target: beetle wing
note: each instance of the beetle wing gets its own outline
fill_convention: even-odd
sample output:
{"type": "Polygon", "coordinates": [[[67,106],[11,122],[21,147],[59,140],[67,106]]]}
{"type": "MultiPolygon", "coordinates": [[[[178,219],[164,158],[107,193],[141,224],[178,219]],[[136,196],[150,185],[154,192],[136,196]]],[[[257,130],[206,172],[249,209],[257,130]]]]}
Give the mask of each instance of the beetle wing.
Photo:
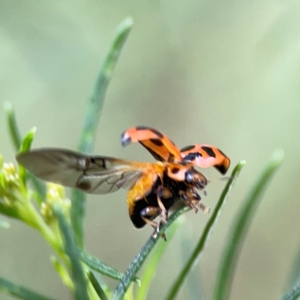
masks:
{"type": "Polygon", "coordinates": [[[70,187],[77,188],[87,193],[96,194],[104,194],[113,192],[121,188],[130,189],[143,173],[143,163],[137,163],[105,156],[91,156],[64,149],[46,148],[42,148],[23,153],[17,154],[17,161],[37,177],[46,181],[52,182],[70,187]]]}
{"type": "Polygon", "coordinates": [[[230,159],[219,149],[213,146],[201,144],[194,145],[188,146],[180,150],[184,162],[190,162],[194,165],[200,167],[205,168],[213,166],[221,173],[224,174],[226,173],[230,165],[230,159]]]}
{"type": "Polygon", "coordinates": [[[182,159],[179,149],[175,145],[168,137],[155,129],[149,127],[143,126],[136,126],[138,127],[133,127],[127,130],[123,133],[121,137],[122,145],[125,146],[133,142],[139,142],[153,155],[155,159],[161,161],[170,162],[175,160],[180,162],[182,159]]]}

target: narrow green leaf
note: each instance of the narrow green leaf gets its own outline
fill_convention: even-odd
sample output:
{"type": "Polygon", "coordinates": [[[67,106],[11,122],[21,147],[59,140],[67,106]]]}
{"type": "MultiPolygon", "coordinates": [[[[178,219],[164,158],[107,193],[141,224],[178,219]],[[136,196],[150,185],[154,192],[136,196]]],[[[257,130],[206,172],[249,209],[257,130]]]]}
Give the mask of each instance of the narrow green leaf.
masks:
{"type": "Polygon", "coordinates": [[[217,277],[215,288],[214,300],[224,300],[228,299],[232,280],[239,255],[240,250],[254,214],[262,197],[263,193],[275,172],[281,164],[284,154],[280,148],[279,150],[275,151],[269,163],[244,201],[232,227],[229,231],[230,235],[226,240],[227,241],[217,277]]]}
{"type": "Polygon", "coordinates": [[[171,227],[168,232],[168,242],[166,242],[162,239],[159,240],[157,247],[155,247],[143,269],[143,273],[141,277],[141,285],[138,289],[137,291],[136,300],[142,300],[147,299],[148,290],[149,290],[152,281],[156,273],[157,267],[161,259],[165,252],[167,247],[177,231],[180,225],[183,223],[184,219],[182,218],[178,218],[171,227]]]}
{"type": "Polygon", "coordinates": [[[54,212],[57,218],[59,224],[60,230],[64,239],[65,249],[66,254],[69,256],[71,266],[71,270],[72,274],[71,275],[74,285],[75,290],[74,291],[74,296],[76,300],[89,300],[89,296],[88,296],[86,279],[84,273],[80,260],[80,253],[75,243],[73,232],[71,227],[66,220],[62,211],[61,207],[57,205],[54,205],[54,212]]]}
{"type": "Polygon", "coordinates": [[[10,228],[10,224],[8,222],[4,221],[1,221],[0,219],[0,228],[2,228],[6,229],[10,228]]]}
{"type": "Polygon", "coordinates": [[[187,276],[199,258],[199,257],[203,250],[212,230],[215,223],[220,213],[222,207],[225,201],[228,197],[229,193],[233,186],[237,177],[239,176],[241,170],[245,164],[245,161],[241,161],[234,169],[231,176],[226,185],[209,220],[206,225],[202,234],[195,248],[183,269],[171,287],[168,294],[165,299],[170,300],[175,299],[175,298],[183,284],[187,276]]]}
{"type": "MultiPolygon", "coordinates": [[[[191,269],[188,275],[182,288],[183,289],[183,293],[186,299],[193,300],[202,300],[206,299],[204,295],[203,279],[200,277],[199,269],[195,267],[191,269]]],[[[192,236],[192,229],[189,223],[184,230],[184,234],[180,235],[181,260],[184,266],[188,258],[187,253],[191,253],[195,246],[195,240],[192,236]]]]}
{"type": "MultiPolygon", "coordinates": [[[[102,109],[107,88],[112,76],[113,71],[121,52],[123,46],[130,32],[133,22],[131,18],[126,18],[118,27],[115,38],[102,65],[90,98],[87,104],[84,125],[81,133],[78,151],[86,153],[91,153],[93,149],[96,132],[102,110],[102,109]]],[[[72,194],[72,201],[71,218],[77,244],[82,248],[83,244],[83,220],[85,212],[85,196],[81,191],[73,189],[72,194]]]]}
{"type": "MultiPolygon", "coordinates": [[[[134,278],[153,248],[156,244],[160,238],[160,235],[156,238],[151,236],[135,257],[124,274],[124,275],[114,291],[111,300],[121,300],[124,296],[134,278]]],[[[190,210],[189,206],[184,206],[178,210],[173,213],[169,218],[167,223],[160,227],[160,234],[163,234],[169,226],[171,226],[174,221],[182,214],[190,210]]]]}
{"type": "Polygon", "coordinates": [[[20,153],[27,152],[29,150],[30,150],[33,140],[35,136],[36,131],[36,127],[33,127],[25,136],[22,141],[20,147],[19,151],[20,153]]]}
{"type": "Polygon", "coordinates": [[[300,295],[300,249],[298,249],[298,252],[295,258],[292,263],[292,266],[290,274],[288,280],[287,284],[288,288],[287,289],[288,291],[282,299],[282,300],[286,300],[297,299],[300,295]]]}
{"type": "Polygon", "coordinates": [[[100,284],[97,280],[93,273],[91,271],[88,273],[88,277],[97,294],[101,300],[108,300],[108,299],[105,293],[100,284]]]}
{"type": "Polygon", "coordinates": [[[7,122],[10,135],[12,142],[16,151],[18,151],[20,147],[22,139],[21,136],[16,120],[15,113],[12,105],[9,101],[5,101],[4,104],[4,110],[6,114],[7,122]]]}
{"type": "Polygon", "coordinates": [[[65,285],[71,290],[73,289],[73,283],[68,272],[66,268],[56,257],[52,255],[51,257],[51,261],[55,269],[65,285]]]}
{"type": "MultiPolygon", "coordinates": [[[[26,152],[29,150],[30,150],[32,142],[34,138],[36,131],[36,127],[34,127],[26,134],[20,146],[19,152],[21,153],[26,152]]],[[[25,168],[21,165],[19,165],[20,174],[21,180],[25,185],[26,182],[26,178],[27,172],[25,168]]]]}
{"type": "Polygon", "coordinates": [[[300,294],[300,282],[299,282],[295,284],[290,291],[289,291],[283,296],[282,300],[297,300],[299,298],[300,294]]]}
{"type": "MultiPolygon", "coordinates": [[[[22,139],[17,123],[14,110],[12,104],[8,101],[7,100],[4,104],[4,109],[6,114],[7,122],[12,142],[16,151],[19,152],[24,152],[29,150],[31,146],[32,141],[34,137],[36,129],[35,127],[27,134],[23,140],[22,139]]],[[[45,187],[43,183],[35,177],[30,175],[31,176],[29,176],[41,199],[44,199],[45,195],[45,187]]],[[[24,176],[25,175],[24,171],[22,171],[24,176]]]]}
{"type": "Polygon", "coordinates": [[[85,153],[90,153],[93,149],[96,132],[104,101],[108,85],[112,77],[113,72],[122,49],[126,41],[132,27],[133,22],[131,18],[127,18],[118,26],[114,40],[107,54],[101,67],[93,89],[91,96],[87,105],[87,109],[86,113],[84,126],[81,134],[79,146],[78,150],[85,153]]]}
{"type": "Polygon", "coordinates": [[[17,298],[27,300],[53,300],[53,298],[50,298],[37,293],[25,287],[12,283],[12,282],[0,277],[0,291],[11,295],[17,298]]]}
{"type": "MultiPolygon", "coordinates": [[[[183,295],[190,300],[202,300],[206,299],[204,295],[203,280],[200,273],[199,268],[192,268],[188,275],[182,288],[183,295]]],[[[194,245],[194,240],[188,230],[186,230],[185,234],[181,235],[181,240],[182,240],[180,244],[181,248],[181,262],[185,262],[187,257],[187,253],[190,253],[191,249],[193,249],[194,245]]]]}
{"type": "MultiPolygon", "coordinates": [[[[97,258],[87,253],[82,251],[80,254],[81,260],[83,262],[93,270],[94,270],[98,272],[113,279],[119,280],[122,278],[123,274],[116,269],[111,267],[108,265],[102,262],[97,258]]],[[[139,282],[139,278],[135,277],[133,279],[134,282],[139,282]]]]}
{"type": "MultiPolygon", "coordinates": [[[[29,177],[36,190],[38,197],[36,197],[39,201],[40,202],[44,200],[46,195],[46,191],[45,184],[40,180],[31,174],[28,174],[25,168],[21,165],[19,165],[21,181],[22,180],[25,185],[25,182],[28,175],[28,179],[29,177]]],[[[33,127],[25,136],[21,142],[20,146],[19,147],[19,152],[21,153],[29,151],[31,147],[36,131],[36,127],[33,127]]]]}
{"type": "Polygon", "coordinates": [[[295,257],[292,263],[291,270],[290,274],[288,278],[287,285],[288,286],[287,290],[292,289],[300,280],[300,248],[299,248],[295,257]]]}

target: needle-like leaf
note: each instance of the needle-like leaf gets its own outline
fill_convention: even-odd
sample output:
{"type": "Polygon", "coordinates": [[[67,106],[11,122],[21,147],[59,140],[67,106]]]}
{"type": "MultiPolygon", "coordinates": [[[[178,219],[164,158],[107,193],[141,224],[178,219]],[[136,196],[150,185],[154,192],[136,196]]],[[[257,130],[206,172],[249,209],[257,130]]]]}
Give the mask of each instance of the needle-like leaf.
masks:
{"type": "Polygon", "coordinates": [[[215,223],[223,205],[226,199],[228,198],[230,190],[231,190],[242,168],[245,164],[245,161],[241,161],[234,169],[229,180],[228,181],[212,214],[203,231],[202,235],[189,259],[181,272],[171,287],[167,296],[165,299],[170,300],[174,299],[182,286],[187,276],[199,258],[199,257],[202,252],[215,223]]]}
{"type": "Polygon", "coordinates": [[[25,287],[12,283],[12,282],[0,277],[0,291],[11,295],[17,298],[25,300],[54,300],[53,298],[47,297],[40,294],[25,287]]]}
{"type": "Polygon", "coordinates": [[[75,241],[71,226],[67,222],[60,206],[54,204],[54,212],[57,218],[59,224],[60,230],[63,236],[64,240],[64,245],[65,249],[64,249],[70,260],[71,270],[71,274],[74,285],[74,298],[77,300],[89,300],[86,281],[83,269],[80,260],[80,253],[75,243],[75,241]]]}
{"type": "MultiPolygon", "coordinates": [[[[112,74],[115,67],[123,46],[130,32],[133,22],[131,18],[126,18],[118,27],[115,38],[101,67],[90,98],[87,104],[84,125],[81,133],[78,151],[85,153],[91,153],[93,149],[96,132],[103,106],[108,85],[112,77],[112,74]]],[[[83,246],[83,220],[85,212],[85,195],[80,191],[74,189],[72,193],[72,201],[71,218],[77,244],[81,247],[83,246]]]]}
{"type": "Polygon", "coordinates": [[[105,293],[100,284],[97,280],[94,274],[90,271],[89,273],[88,271],[88,277],[97,294],[101,300],[108,300],[108,299],[105,293]]]}
{"type": "MultiPolygon", "coordinates": [[[[17,123],[14,110],[12,104],[8,101],[7,100],[4,104],[4,108],[6,115],[7,123],[11,139],[15,149],[18,152],[22,152],[27,151],[30,149],[32,141],[33,140],[36,129],[34,128],[25,136],[23,140],[22,139],[17,123]]],[[[29,176],[34,186],[35,187],[40,200],[42,201],[44,199],[45,195],[45,187],[44,183],[35,177],[30,175],[29,176]]],[[[25,177],[25,171],[24,169],[23,174],[25,177]]]]}
{"type": "Polygon", "coordinates": [[[143,273],[141,277],[141,283],[142,283],[140,287],[138,287],[136,298],[136,300],[146,300],[147,298],[148,291],[150,287],[150,285],[156,273],[156,272],[158,265],[162,258],[167,248],[167,247],[177,231],[180,226],[183,222],[183,218],[178,218],[170,228],[168,232],[168,242],[166,242],[162,239],[159,240],[157,247],[154,248],[148,260],[143,269],[143,273]]]}
{"type": "Polygon", "coordinates": [[[230,235],[226,240],[226,244],[219,271],[217,277],[215,288],[215,293],[213,297],[214,300],[224,300],[228,299],[231,285],[240,250],[254,214],[262,197],[263,193],[275,172],[281,164],[284,154],[280,148],[279,150],[275,151],[269,163],[253,187],[243,203],[243,204],[232,227],[229,231],[230,235]]]}
{"type": "MultiPolygon", "coordinates": [[[[124,274],[104,263],[97,258],[85,252],[81,252],[80,257],[81,255],[81,261],[83,262],[93,270],[98,272],[113,279],[120,280],[123,276],[124,274]]],[[[135,277],[133,279],[134,282],[139,282],[139,278],[135,277]]]]}

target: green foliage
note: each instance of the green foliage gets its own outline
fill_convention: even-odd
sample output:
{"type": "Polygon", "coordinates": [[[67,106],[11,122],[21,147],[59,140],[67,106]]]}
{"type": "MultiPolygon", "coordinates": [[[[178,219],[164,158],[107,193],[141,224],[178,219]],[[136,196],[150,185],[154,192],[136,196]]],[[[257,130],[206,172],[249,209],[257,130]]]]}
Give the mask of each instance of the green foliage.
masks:
{"type": "MultiPolygon", "coordinates": [[[[116,300],[125,298],[142,300],[147,299],[149,288],[166,249],[183,220],[179,217],[191,208],[183,207],[175,211],[168,219],[167,223],[160,228],[160,234],[164,234],[167,228],[171,226],[168,232],[168,243],[159,237],[155,238],[151,236],[129,265],[124,274],[109,266],[82,250],[84,243],[83,224],[85,209],[85,199],[82,193],[75,191],[72,195],[72,207],[70,200],[65,197],[64,188],[54,184],[48,184],[46,190],[45,185],[32,178],[22,166],[16,167],[10,163],[4,163],[0,156],[0,213],[8,217],[15,218],[32,227],[40,234],[53,250],[54,254],[51,259],[55,269],[64,283],[73,293],[74,299],[81,300],[111,299],[116,300]],[[114,291],[109,290],[105,282],[105,276],[119,281],[114,291]],[[136,297],[129,294],[128,290],[132,291],[132,282],[138,283],[136,297]],[[136,275],[148,257],[140,281],[136,275]],[[92,270],[102,275],[98,281],[92,270]],[[28,183],[29,179],[33,184],[33,191],[29,188],[28,183]]],[[[283,151],[277,151],[264,171],[245,199],[242,208],[238,213],[221,259],[220,270],[217,275],[214,298],[216,300],[228,298],[236,264],[241,246],[263,192],[283,159],[283,151]]],[[[80,139],[79,148],[81,152],[91,152],[93,145],[97,126],[102,109],[106,90],[118,58],[132,26],[132,20],[128,18],[120,26],[110,49],[101,69],[88,104],[83,128],[80,139]]],[[[186,264],[173,282],[165,299],[174,299],[182,287],[188,275],[204,250],[206,244],[223,206],[245,162],[241,161],[234,169],[215,208],[186,264]]],[[[22,140],[11,104],[6,102],[5,107],[10,134],[14,145],[17,151],[26,151],[30,148],[35,132],[35,128],[29,131],[22,140]]],[[[7,293],[20,299],[43,300],[51,299],[0,277],[0,291],[7,293]]],[[[292,289],[284,296],[284,300],[296,299],[299,294],[299,283],[296,283],[292,289]]],[[[6,228],[8,223],[0,221],[0,228],[6,228]]]]}
{"type": "Polygon", "coordinates": [[[176,279],[171,287],[169,292],[166,298],[168,300],[175,299],[178,292],[183,285],[184,281],[202,252],[204,248],[208,238],[215,223],[222,207],[225,201],[228,197],[231,189],[233,185],[241,170],[245,164],[245,161],[241,161],[234,169],[229,180],[228,181],[222,193],[214,211],[211,216],[195,248],[183,269],[176,279]]]}
{"type": "Polygon", "coordinates": [[[300,282],[297,282],[284,296],[282,299],[283,300],[297,300],[299,298],[300,294],[300,282]]]}
{"type": "MultiPolygon", "coordinates": [[[[120,280],[123,276],[123,274],[114,268],[102,262],[97,258],[87,253],[83,252],[81,252],[81,260],[89,267],[93,270],[96,271],[101,274],[111,278],[113,279],[120,280]]],[[[139,278],[135,277],[133,279],[134,282],[139,282],[139,278]]]]}
{"type": "Polygon", "coordinates": [[[55,300],[52,298],[46,297],[35,292],[25,287],[20,286],[0,277],[0,291],[10,294],[16,297],[17,298],[27,300],[55,300]]]}
{"type": "Polygon", "coordinates": [[[97,280],[93,272],[89,271],[88,273],[88,277],[97,294],[101,300],[106,300],[108,299],[106,294],[97,280]]]}
{"type": "MultiPolygon", "coordinates": [[[[124,44],[130,32],[133,22],[131,18],[126,18],[119,26],[114,40],[101,68],[90,98],[87,104],[87,108],[84,121],[84,125],[81,133],[78,150],[85,153],[89,153],[92,151],[96,134],[96,131],[104,102],[105,94],[114,69],[124,44]]],[[[72,198],[71,219],[77,243],[81,248],[83,245],[83,219],[85,212],[85,194],[79,190],[74,189],[72,193],[72,198]]]]}
{"type": "MultiPolygon", "coordinates": [[[[11,139],[14,147],[16,151],[20,152],[24,152],[30,149],[31,144],[33,140],[36,130],[35,128],[28,132],[26,136],[22,139],[18,125],[16,119],[14,110],[10,102],[6,101],[4,104],[4,109],[6,113],[7,122],[10,134],[11,139]]],[[[40,180],[28,173],[28,176],[32,182],[35,187],[38,198],[41,200],[45,198],[45,184],[40,180]]],[[[24,180],[25,173],[22,171],[20,173],[24,180]]],[[[19,166],[21,170],[24,167],[19,166]]]]}
{"type": "Polygon", "coordinates": [[[232,280],[233,280],[234,271],[237,261],[239,252],[241,248],[251,221],[260,201],[262,198],[262,194],[277,169],[280,165],[284,156],[283,151],[280,149],[275,151],[269,163],[244,201],[242,206],[236,217],[236,220],[234,224],[226,243],[224,252],[220,266],[220,270],[218,273],[216,282],[214,300],[224,300],[228,299],[232,280]]]}
{"type": "MultiPolygon", "coordinates": [[[[151,283],[155,276],[158,265],[160,262],[164,254],[169,243],[167,243],[162,239],[158,240],[158,244],[153,250],[144,268],[141,278],[142,285],[137,289],[137,292],[136,299],[139,300],[147,299],[148,290],[149,290],[151,283]]],[[[168,232],[168,242],[170,242],[171,241],[180,225],[184,222],[184,218],[180,217],[176,219],[168,232]]]]}

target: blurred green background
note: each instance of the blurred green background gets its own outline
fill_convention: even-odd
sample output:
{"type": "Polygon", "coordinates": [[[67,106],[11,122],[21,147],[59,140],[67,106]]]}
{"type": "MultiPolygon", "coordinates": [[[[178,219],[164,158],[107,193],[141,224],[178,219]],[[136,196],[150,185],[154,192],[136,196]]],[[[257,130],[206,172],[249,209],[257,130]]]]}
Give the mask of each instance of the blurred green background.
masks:
{"type": "MultiPolygon", "coordinates": [[[[33,147],[61,147],[76,149],[86,104],[102,61],[112,41],[117,26],[128,14],[134,18],[134,27],[125,45],[108,91],[99,127],[94,153],[142,161],[152,160],[151,156],[138,144],[122,149],[119,136],[126,128],[136,125],[148,125],[163,131],[180,147],[195,143],[205,143],[218,146],[231,157],[233,165],[243,158],[247,163],[220,217],[196,270],[200,274],[206,298],[210,300],[222,250],[235,215],[246,194],[276,148],[282,147],[286,155],[284,162],[268,190],[247,236],[237,269],[230,299],[279,299],[286,287],[289,271],[299,246],[299,193],[300,65],[300,2],[296,0],[286,1],[257,0],[253,1],[168,1],[12,1],[0,0],[0,103],[10,100],[14,105],[23,134],[35,125],[38,129],[33,147]]],[[[127,214],[126,191],[107,196],[89,196],[87,204],[86,229],[86,250],[120,270],[124,270],[151,233],[152,229],[134,230],[127,214]]],[[[53,297],[67,299],[72,298],[58,278],[49,260],[50,249],[36,232],[15,221],[11,221],[12,227],[8,230],[0,230],[0,275],[20,284],[27,285],[53,297]]],[[[209,216],[190,212],[185,215],[186,221],[170,244],[158,270],[148,299],[161,299],[200,235],[209,216]],[[182,240],[191,235],[190,248],[182,248],[182,240]]],[[[224,184],[215,170],[205,170],[204,174],[214,182],[209,185],[205,202],[213,209],[224,184]]],[[[4,112],[0,109],[0,151],[6,161],[14,161],[14,154],[7,130],[4,112]]],[[[182,291],[177,299],[196,299],[182,291]]],[[[0,299],[13,299],[1,293],[0,299]]]]}

